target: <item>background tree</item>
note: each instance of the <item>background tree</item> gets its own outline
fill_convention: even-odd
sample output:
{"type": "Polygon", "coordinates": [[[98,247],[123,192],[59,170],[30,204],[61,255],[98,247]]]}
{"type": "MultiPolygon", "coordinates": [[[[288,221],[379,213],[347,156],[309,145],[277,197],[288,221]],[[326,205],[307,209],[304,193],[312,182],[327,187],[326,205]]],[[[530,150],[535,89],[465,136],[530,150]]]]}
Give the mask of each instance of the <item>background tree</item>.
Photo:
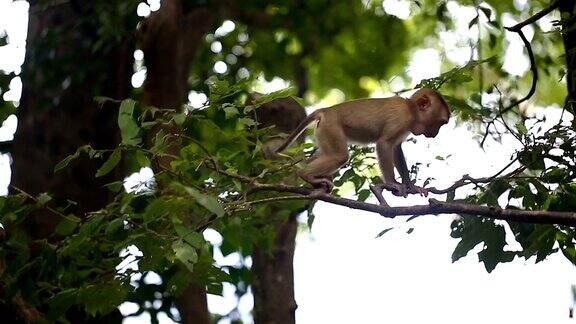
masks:
{"type": "MultiPolygon", "coordinates": [[[[573,112],[574,74],[572,34],[574,4],[569,1],[531,3],[528,10],[519,11],[509,0],[462,4],[475,7],[477,15],[467,25],[480,36],[471,44],[473,61],[459,68],[445,60],[446,73],[419,84],[440,88],[447,96],[458,119],[479,128],[480,139],[513,135],[522,144],[507,172],[480,179],[466,177],[445,191],[448,201],[410,209],[387,209],[362,202],[368,198],[367,180],[374,180],[373,166],[365,166],[370,149],[355,149],[349,164],[337,181],[341,193],[344,184],[352,184],[360,202],[329,196],[318,197],[305,189],[279,184],[309,149],[306,143],[291,151],[291,160],[271,162],[262,158],[261,148],[274,133],[265,127],[296,116],[276,99],[288,95],[285,91],[248,103],[244,100],[256,76],[281,77],[294,83],[297,95],[313,103],[338,88],[349,99],[367,95],[374,91],[396,91],[409,87],[405,67],[411,51],[425,44],[444,53],[440,31],[454,29],[456,22],[448,13],[448,2],[424,1],[411,3],[412,15],[405,21],[387,14],[380,1],[245,1],[241,2],[165,0],[138,30],[137,1],[82,4],[78,2],[31,2],[27,55],[22,74],[24,88],[18,110],[19,128],[13,148],[12,195],[2,200],[1,213],[7,240],[2,250],[3,312],[10,319],[32,322],[38,319],[79,318],[107,314],[124,300],[136,301],[144,307],[159,292],[168,315],[175,296],[181,296],[178,305],[183,322],[208,322],[203,286],[217,294],[223,281],[234,282],[239,296],[247,292],[247,284],[254,283],[256,319],[262,322],[293,322],[295,306],[291,279],[271,289],[280,269],[290,279],[296,227],[295,213],[305,207],[304,201],[318,199],[388,215],[452,212],[466,214],[454,221],[452,235],[460,240],[452,259],[457,260],[482,241],[486,248],[478,254],[488,270],[517,256],[541,260],[558,249],[573,262],[576,255],[573,228],[554,224],[574,225],[574,188],[573,129],[559,125],[543,132],[537,131],[540,122],[526,122],[525,99],[534,104],[565,103],[566,114],[573,112]],[[531,42],[524,41],[532,63],[531,73],[517,79],[502,69],[506,33],[514,32],[523,37],[522,26],[503,28],[503,14],[511,14],[536,29],[531,42]],[[161,273],[163,284],[129,286],[131,270],[114,277],[120,250],[137,245],[140,271],[161,273]],[[209,226],[223,234],[222,252],[253,256],[252,278],[245,264],[219,268],[212,264],[212,250],[199,233],[209,226]],[[126,193],[114,182],[104,190],[102,185],[151,164],[156,171],[154,190],[126,193]],[[136,33],[143,52],[147,78],[142,90],[130,88],[136,33]],[[529,19],[558,9],[563,14],[557,32],[544,33],[529,19]],[[190,90],[207,95],[204,109],[179,113],[190,90]],[[523,250],[505,251],[505,226],[511,229],[523,250]],[[498,198],[522,199],[519,208],[500,213],[498,198]],[[455,190],[466,184],[477,185],[477,195],[458,197],[455,190]],[[142,99],[140,105],[130,101],[98,100],[94,97],[142,99]],[[286,111],[267,121],[262,111],[286,111]],[[508,226],[476,215],[508,220],[508,226]],[[565,73],[567,85],[555,81],[565,73]],[[277,197],[276,190],[296,194],[277,197]]],[[[3,117],[13,110],[8,102],[3,102],[3,117]]]]}

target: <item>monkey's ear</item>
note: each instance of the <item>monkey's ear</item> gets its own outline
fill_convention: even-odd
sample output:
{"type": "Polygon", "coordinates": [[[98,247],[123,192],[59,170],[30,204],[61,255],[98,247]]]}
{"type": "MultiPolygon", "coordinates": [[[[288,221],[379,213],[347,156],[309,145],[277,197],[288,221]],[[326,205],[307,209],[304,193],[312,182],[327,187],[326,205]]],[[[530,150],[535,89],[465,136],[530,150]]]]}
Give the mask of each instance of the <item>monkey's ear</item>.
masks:
{"type": "Polygon", "coordinates": [[[417,105],[420,110],[426,110],[430,107],[431,101],[430,103],[430,98],[426,95],[422,95],[421,97],[416,100],[417,105]]]}

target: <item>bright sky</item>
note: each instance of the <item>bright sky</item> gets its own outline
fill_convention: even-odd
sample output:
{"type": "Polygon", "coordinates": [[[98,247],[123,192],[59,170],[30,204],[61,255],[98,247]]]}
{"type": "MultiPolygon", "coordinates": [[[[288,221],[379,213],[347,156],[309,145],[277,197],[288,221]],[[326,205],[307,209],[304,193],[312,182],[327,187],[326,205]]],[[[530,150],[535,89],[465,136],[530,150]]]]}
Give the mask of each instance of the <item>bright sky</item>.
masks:
{"type": "MultiPolygon", "coordinates": [[[[569,323],[568,310],[572,303],[570,285],[575,283],[575,269],[564,257],[558,254],[537,265],[517,259],[511,263],[499,265],[488,275],[474,253],[452,265],[450,258],[457,241],[449,237],[452,216],[424,216],[406,224],[402,218],[395,220],[320,202],[315,209],[316,218],[311,232],[299,232],[294,263],[296,300],[299,306],[296,313],[298,323],[463,323],[569,323]],[[396,227],[379,239],[374,238],[380,231],[389,227],[396,227]],[[410,235],[405,232],[412,227],[416,228],[410,235]]],[[[488,142],[485,152],[480,149],[473,133],[464,126],[456,127],[453,119],[434,140],[419,138],[417,143],[405,143],[404,148],[409,164],[418,161],[424,163],[419,174],[421,179],[431,176],[437,179],[432,185],[445,187],[465,174],[478,177],[491,175],[506,164],[515,144],[509,137],[500,143],[488,142]],[[445,161],[438,161],[433,157],[453,155],[445,161]]],[[[28,4],[23,1],[0,0],[0,34],[5,28],[10,38],[10,45],[0,48],[0,70],[19,72],[24,53],[28,4]]],[[[467,23],[475,14],[472,9],[460,7],[452,0],[447,5],[451,14],[460,18],[456,33],[443,33],[444,46],[451,48],[447,58],[459,65],[470,58],[469,40],[477,35],[468,31],[467,23]]],[[[437,76],[440,72],[439,54],[433,49],[423,48],[414,52],[407,69],[412,80],[407,84],[414,84],[421,79],[437,76]]],[[[511,74],[522,75],[529,65],[521,42],[513,35],[507,36],[508,46],[504,66],[511,74]]],[[[234,287],[226,284],[223,297],[209,295],[209,307],[212,312],[225,314],[235,307],[234,287]]],[[[411,13],[407,0],[384,0],[385,11],[404,19],[411,13]]],[[[10,176],[8,155],[0,155],[0,194],[5,194],[10,176]]],[[[414,196],[407,199],[389,197],[389,202],[394,205],[426,204],[426,199],[414,196]]],[[[0,128],[0,139],[10,139],[15,130],[16,118],[12,118],[0,128]]],[[[240,302],[239,308],[246,323],[250,322],[249,314],[253,300],[247,295],[240,302]]],[[[11,83],[11,91],[3,95],[5,99],[18,100],[22,88],[19,79],[11,83]]],[[[287,85],[281,79],[268,84],[262,83],[258,90],[272,91],[287,85]]],[[[218,265],[238,263],[238,254],[224,258],[216,250],[218,265]]],[[[331,105],[342,99],[340,91],[334,91],[321,105],[331,105]]],[[[559,119],[559,109],[549,108],[545,111],[550,123],[559,119]]],[[[145,76],[145,69],[140,69],[133,78],[133,84],[139,87],[145,76]]],[[[158,1],[154,1],[149,8],[139,6],[139,14],[145,16],[157,8],[158,1]]],[[[189,97],[193,105],[207,100],[203,94],[191,93],[189,97]]],[[[210,230],[205,233],[206,238],[218,245],[219,234],[210,230]]],[[[130,318],[124,323],[146,323],[150,320],[145,315],[139,318],[130,318]]],[[[133,305],[127,304],[121,309],[126,315],[134,311],[133,305]]],[[[226,71],[226,63],[214,66],[216,72],[226,71]]],[[[220,32],[225,33],[234,25],[222,25],[220,32]]],[[[149,170],[142,170],[140,177],[151,177],[149,170]]],[[[529,40],[534,32],[528,26],[525,31],[529,40]]],[[[540,23],[547,27],[552,19],[547,17],[540,23]]],[[[505,26],[515,23],[508,16],[505,26]]],[[[521,7],[527,2],[516,0],[516,4],[521,7]]],[[[158,281],[158,277],[148,276],[151,282],[158,281]]],[[[534,109],[535,113],[542,114],[544,109],[534,109]]],[[[141,53],[136,52],[135,58],[141,60],[141,53]]],[[[169,323],[167,316],[163,316],[162,322],[169,323]]],[[[213,51],[218,51],[218,44],[213,44],[213,51]]],[[[463,197],[466,188],[457,193],[463,197]]]]}

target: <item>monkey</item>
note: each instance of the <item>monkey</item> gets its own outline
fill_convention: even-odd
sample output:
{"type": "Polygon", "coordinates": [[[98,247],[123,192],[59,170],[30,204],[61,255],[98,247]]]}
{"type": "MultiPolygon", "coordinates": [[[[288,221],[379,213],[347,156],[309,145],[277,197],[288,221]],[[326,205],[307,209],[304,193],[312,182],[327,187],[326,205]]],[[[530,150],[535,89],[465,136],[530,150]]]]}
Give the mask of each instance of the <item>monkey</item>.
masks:
{"type": "Polygon", "coordinates": [[[410,180],[409,173],[401,145],[410,133],[431,138],[435,137],[442,126],[448,123],[450,116],[450,108],[439,92],[429,88],[421,88],[408,98],[398,97],[360,99],[344,102],[328,108],[319,109],[308,115],[275,151],[275,153],[281,152],[303,133],[309,124],[316,122],[315,138],[318,151],[308,160],[305,168],[297,172],[299,177],[314,187],[323,189],[327,194],[333,190],[332,175],[349,160],[348,143],[367,144],[375,143],[379,167],[384,184],[392,188],[393,194],[404,197],[409,193],[418,193],[426,197],[428,192],[425,188],[417,186],[410,180]],[[394,167],[399,171],[402,183],[395,180],[394,167]]]}
{"type": "MultiPolygon", "coordinates": [[[[296,100],[290,97],[278,98],[270,102],[262,104],[256,109],[253,110],[253,117],[257,120],[259,129],[274,126],[270,134],[275,135],[283,133],[289,133],[296,129],[301,122],[307,117],[305,110],[296,100]]],[[[262,148],[264,156],[270,157],[273,156],[279,146],[283,145],[284,139],[279,137],[275,137],[267,139],[262,148]]],[[[247,103],[252,104],[263,95],[255,92],[249,94],[247,103]]],[[[297,142],[304,141],[304,134],[300,134],[295,140],[297,142]]]]}

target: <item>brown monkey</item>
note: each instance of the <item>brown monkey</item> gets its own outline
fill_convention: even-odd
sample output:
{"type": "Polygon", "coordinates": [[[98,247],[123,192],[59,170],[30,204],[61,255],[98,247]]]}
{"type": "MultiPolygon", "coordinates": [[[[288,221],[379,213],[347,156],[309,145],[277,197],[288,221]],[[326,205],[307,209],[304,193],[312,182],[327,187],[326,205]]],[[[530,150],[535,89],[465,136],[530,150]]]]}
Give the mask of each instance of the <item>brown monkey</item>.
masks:
{"type": "MultiPolygon", "coordinates": [[[[297,101],[290,97],[279,98],[261,105],[256,109],[253,110],[255,119],[258,121],[258,127],[262,128],[274,126],[271,134],[289,133],[295,130],[299,125],[307,116],[305,110],[297,101]]],[[[275,137],[267,140],[264,144],[263,149],[265,156],[271,156],[284,142],[283,138],[275,137]]],[[[248,103],[252,104],[263,95],[254,91],[249,96],[248,103]]],[[[305,136],[298,136],[297,141],[303,141],[305,136]]]]}
{"type": "Polygon", "coordinates": [[[400,145],[410,133],[430,137],[434,137],[438,134],[440,127],[448,122],[450,114],[448,105],[439,93],[429,88],[422,88],[414,93],[410,98],[403,98],[398,96],[387,98],[362,99],[345,102],[329,108],[318,109],[307,117],[275,152],[282,151],[289,145],[313,122],[317,122],[315,135],[319,152],[309,160],[306,168],[298,173],[301,178],[316,187],[323,188],[327,193],[333,189],[332,174],[345,164],[349,158],[348,147],[349,142],[361,144],[376,143],[376,150],[380,169],[385,183],[394,188],[394,194],[405,197],[408,192],[417,192],[423,195],[427,195],[427,189],[416,186],[410,181],[408,168],[400,145]],[[395,165],[402,179],[402,183],[397,182],[394,175],[395,165]]]}

